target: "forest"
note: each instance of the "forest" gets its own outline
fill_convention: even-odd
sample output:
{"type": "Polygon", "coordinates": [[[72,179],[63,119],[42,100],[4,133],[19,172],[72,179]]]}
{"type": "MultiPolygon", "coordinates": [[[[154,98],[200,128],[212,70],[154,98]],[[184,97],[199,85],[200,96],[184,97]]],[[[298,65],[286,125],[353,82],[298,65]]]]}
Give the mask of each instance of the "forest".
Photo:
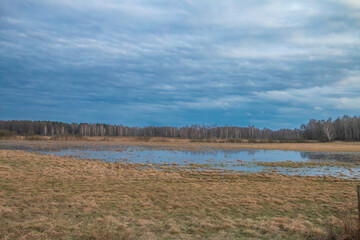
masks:
{"type": "Polygon", "coordinates": [[[178,127],[170,127],[166,126],[160,127],[155,126],[139,127],[131,127],[120,125],[114,125],[95,123],[67,123],[52,121],[7,120],[0,120],[0,137],[13,136],[31,136],[35,135],[46,136],[123,136],[146,137],[163,137],[193,139],[209,139],[213,138],[226,139],[256,139],[279,140],[307,140],[330,141],[360,141],[360,117],[352,117],[345,115],[341,118],[324,120],[316,120],[312,119],[306,124],[302,124],[300,128],[273,130],[267,128],[259,129],[254,126],[242,127],[233,126],[197,125],[178,127]]]}

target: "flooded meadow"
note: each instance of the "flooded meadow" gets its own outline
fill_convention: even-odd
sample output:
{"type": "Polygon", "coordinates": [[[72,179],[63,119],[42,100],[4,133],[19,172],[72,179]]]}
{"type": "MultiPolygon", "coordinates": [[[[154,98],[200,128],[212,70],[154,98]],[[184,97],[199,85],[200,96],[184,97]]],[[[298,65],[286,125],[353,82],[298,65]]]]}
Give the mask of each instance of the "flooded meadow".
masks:
{"type": "Polygon", "coordinates": [[[268,172],[292,175],[309,176],[329,176],[341,178],[360,180],[360,152],[325,152],[303,151],[277,150],[247,149],[226,149],[205,147],[189,148],[175,147],[133,146],[93,144],[57,144],[46,142],[38,144],[22,141],[2,141],[0,144],[0,149],[15,150],[21,150],[81,159],[89,159],[133,165],[139,168],[152,168],[161,169],[167,171],[214,171],[222,173],[251,173],[268,172]]]}

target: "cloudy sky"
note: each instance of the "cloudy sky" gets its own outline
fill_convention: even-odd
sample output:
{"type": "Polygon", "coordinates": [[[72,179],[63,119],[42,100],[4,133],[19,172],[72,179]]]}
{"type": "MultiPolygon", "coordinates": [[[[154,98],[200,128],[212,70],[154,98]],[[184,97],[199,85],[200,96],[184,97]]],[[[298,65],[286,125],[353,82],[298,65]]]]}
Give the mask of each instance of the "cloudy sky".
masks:
{"type": "Polygon", "coordinates": [[[180,126],[190,124],[210,124],[267,127],[275,129],[283,127],[295,128],[313,118],[317,119],[360,114],[360,0],[301,1],[281,0],[238,1],[196,0],[179,1],[163,0],[131,0],[127,1],[105,0],[0,0],[0,119],[56,120],[70,122],[99,122],[132,125],[165,125],[180,126]]]}

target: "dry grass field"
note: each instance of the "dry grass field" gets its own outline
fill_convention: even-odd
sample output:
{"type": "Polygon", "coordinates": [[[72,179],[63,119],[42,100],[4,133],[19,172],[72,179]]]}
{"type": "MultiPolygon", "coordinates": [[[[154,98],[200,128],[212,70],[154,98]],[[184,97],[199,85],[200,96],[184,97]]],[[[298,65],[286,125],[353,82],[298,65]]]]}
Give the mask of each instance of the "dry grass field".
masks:
{"type": "Polygon", "coordinates": [[[349,239],[357,239],[355,234],[357,210],[356,186],[360,182],[333,178],[286,176],[275,174],[221,174],[214,172],[194,172],[190,171],[168,172],[148,168],[140,170],[134,165],[75,159],[18,151],[0,150],[0,239],[245,239],[331,239],[337,234],[339,240],[349,235],[349,239]],[[344,227],[348,228],[346,233],[342,233],[344,227]]]}

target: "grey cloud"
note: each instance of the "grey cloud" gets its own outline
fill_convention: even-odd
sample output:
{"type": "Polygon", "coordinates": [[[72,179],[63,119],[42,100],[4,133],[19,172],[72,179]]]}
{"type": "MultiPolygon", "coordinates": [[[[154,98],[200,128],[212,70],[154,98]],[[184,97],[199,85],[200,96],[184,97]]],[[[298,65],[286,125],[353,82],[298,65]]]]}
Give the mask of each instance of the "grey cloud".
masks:
{"type": "MultiPolygon", "coordinates": [[[[286,117],[286,112],[310,108],[329,115],[355,114],[358,109],[357,87],[360,68],[360,24],[357,3],[353,1],[265,1],[261,2],[243,1],[105,1],[94,0],[25,1],[16,0],[1,2],[0,45],[0,66],[1,102],[0,109],[8,112],[4,117],[24,115],[33,117],[37,115],[22,107],[20,99],[32,104],[32,112],[37,107],[47,109],[52,117],[50,105],[63,108],[53,112],[61,118],[66,112],[77,111],[75,119],[80,119],[83,111],[84,121],[101,120],[101,115],[108,119],[121,117],[121,122],[136,122],[137,117],[145,119],[141,124],[161,122],[180,124],[176,119],[203,122],[202,116],[207,117],[213,122],[235,122],[234,117],[241,118],[244,123],[254,122],[256,117],[274,118],[284,123],[288,121],[297,126],[302,119],[294,120],[291,116],[286,117]],[[311,104],[318,97],[321,104],[311,104]],[[85,108],[92,103],[92,110],[85,108]]],[[[42,109],[41,116],[47,117],[42,109]]],[[[63,120],[71,121],[71,117],[63,120]]]]}

